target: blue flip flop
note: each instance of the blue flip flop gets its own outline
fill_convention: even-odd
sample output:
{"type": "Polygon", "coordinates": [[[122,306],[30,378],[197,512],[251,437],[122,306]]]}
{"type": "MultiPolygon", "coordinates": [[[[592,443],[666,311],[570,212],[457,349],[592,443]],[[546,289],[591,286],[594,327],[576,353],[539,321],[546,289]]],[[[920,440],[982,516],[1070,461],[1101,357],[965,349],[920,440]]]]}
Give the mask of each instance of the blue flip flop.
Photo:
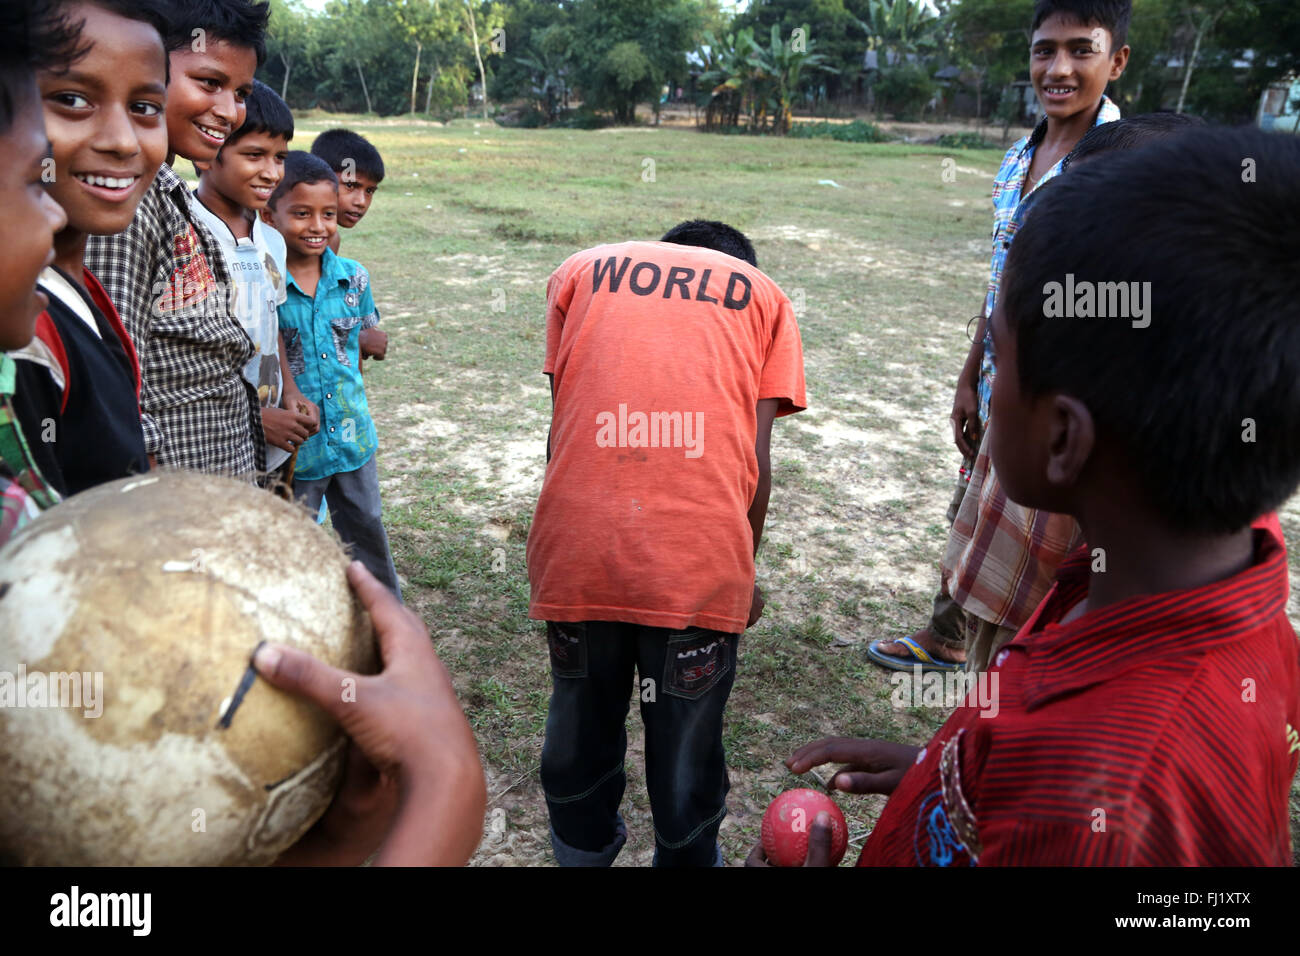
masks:
{"type": "Polygon", "coordinates": [[[949,662],[936,659],[910,637],[905,637],[890,641],[872,641],[866,649],[866,656],[875,663],[890,670],[912,671],[919,664],[923,672],[951,672],[965,670],[965,663],[949,662]],[[883,643],[898,643],[904,645],[910,652],[909,656],[892,655],[879,651],[879,645],[883,643]]]}

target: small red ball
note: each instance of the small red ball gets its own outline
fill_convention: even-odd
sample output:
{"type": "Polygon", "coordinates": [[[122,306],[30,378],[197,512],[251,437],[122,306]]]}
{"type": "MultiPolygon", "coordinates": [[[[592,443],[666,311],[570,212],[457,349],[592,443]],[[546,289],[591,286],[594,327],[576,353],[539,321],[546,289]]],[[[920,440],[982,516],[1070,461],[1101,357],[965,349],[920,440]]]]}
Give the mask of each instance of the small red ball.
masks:
{"type": "Polygon", "coordinates": [[[838,865],[843,858],[847,848],[847,823],[837,804],[826,794],[810,788],[788,790],[775,798],[764,814],[761,827],[761,842],[768,861],[774,866],[785,867],[802,866],[807,854],[809,835],[818,814],[823,811],[829,812],[832,832],[831,865],[838,865]]]}

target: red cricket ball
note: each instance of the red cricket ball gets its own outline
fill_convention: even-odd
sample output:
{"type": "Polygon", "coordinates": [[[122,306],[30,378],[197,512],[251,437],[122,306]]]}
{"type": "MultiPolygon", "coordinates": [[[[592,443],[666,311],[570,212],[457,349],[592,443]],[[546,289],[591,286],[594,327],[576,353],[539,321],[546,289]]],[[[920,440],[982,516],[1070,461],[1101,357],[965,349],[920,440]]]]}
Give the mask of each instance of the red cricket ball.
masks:
{"type": "Polygon", "coordinates": [[[822,811],[828,812],[831,818],[832,838],[831,865],[838,865],[843,858],[847,848],[847,823],[837,804],[826,794],[810,788],[788,790],[775,798],[764,814],[761,827],[761,840],[764,852],[772,865],[782,867],[803,866],[807,852],[809,836],[817,816],[822,811]]]}

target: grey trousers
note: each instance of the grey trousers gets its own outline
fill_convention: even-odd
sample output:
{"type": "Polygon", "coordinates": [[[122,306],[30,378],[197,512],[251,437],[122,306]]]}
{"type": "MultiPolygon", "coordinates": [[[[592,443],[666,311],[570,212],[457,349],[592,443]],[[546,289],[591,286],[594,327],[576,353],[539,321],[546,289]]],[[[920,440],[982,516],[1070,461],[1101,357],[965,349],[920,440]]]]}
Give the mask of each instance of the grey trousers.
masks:
{"type": "Polygon", "coordinates": [[[401,600],[401,590],[382,520],[382,508],[375,455],[372,455],[366,463],[355,471],[340,473],[317,479],[294,478],[294,498],[307,507],[313,518],[318,513],[323,496],[327,502],[333,527],[354,558],[360,561],[401,600]]]}

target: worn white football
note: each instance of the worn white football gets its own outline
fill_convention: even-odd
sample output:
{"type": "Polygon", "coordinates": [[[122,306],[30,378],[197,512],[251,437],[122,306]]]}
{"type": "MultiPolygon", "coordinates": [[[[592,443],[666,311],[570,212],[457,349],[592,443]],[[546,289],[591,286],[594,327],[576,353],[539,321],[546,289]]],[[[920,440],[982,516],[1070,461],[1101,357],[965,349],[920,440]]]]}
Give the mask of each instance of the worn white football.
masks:
{"type": "Polygon", "coordinates": [[[185,472],[156,472],[91,489],[56,506],[13,537],[0,552],[0,860],[28,865],[240,865],[269,863],[310,828],[328,806],[341,778],[345,739],[333,719],[313,705],[277,690],[250,672],[250,655],[263,639],[300,647],[334,666],[372,674],[378,659],[369,620],[345,580],[347,559],[336,538],[295,505],[246,483],[185,472]]]}

